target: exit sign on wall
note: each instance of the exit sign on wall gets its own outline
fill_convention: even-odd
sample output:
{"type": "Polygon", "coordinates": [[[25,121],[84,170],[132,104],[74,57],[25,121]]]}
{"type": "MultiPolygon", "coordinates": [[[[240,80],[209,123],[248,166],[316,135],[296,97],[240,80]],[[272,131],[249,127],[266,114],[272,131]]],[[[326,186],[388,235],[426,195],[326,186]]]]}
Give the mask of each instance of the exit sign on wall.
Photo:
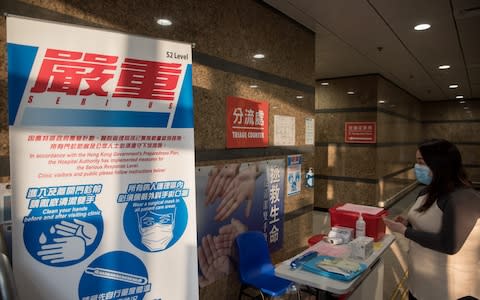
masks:
{"type": "Polygon", "coordinates": [[[345,143],[376,143],[376,122],[345,122],[345,143]]]}

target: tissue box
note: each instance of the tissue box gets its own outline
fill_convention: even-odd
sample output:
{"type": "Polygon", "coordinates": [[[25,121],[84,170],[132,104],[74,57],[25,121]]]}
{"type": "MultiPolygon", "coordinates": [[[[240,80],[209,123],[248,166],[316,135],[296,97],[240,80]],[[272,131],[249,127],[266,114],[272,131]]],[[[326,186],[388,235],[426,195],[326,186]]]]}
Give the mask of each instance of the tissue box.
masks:
{"type": "Polygon", "coordinates": [[[365,233],[366,231],[366,236],[372,237],[376,241],[382,239],[385,234],[386,227],[381,217],[387,216],[387,211],[383,209],[359,205],[353,205],[348,203],[344,205],[344,204],[337,205],[329,209],[330,218],[331,226],[340,226],[347,227],[355,229],[355,225],[359,215],[359,213],[356,209],[362,210],[362,208],[373,209],[378,212],[374,214],[362,213],[362,216],[366,224],[365,233]]]}
{"type": "Polygon", "coordinates": [[[358,258],[364,260],[368,258],[373,252],[373,238],[364,236],[357,238],[350,242],[352,252],[351,253],[351,257],[356,258],[358,258]]]}

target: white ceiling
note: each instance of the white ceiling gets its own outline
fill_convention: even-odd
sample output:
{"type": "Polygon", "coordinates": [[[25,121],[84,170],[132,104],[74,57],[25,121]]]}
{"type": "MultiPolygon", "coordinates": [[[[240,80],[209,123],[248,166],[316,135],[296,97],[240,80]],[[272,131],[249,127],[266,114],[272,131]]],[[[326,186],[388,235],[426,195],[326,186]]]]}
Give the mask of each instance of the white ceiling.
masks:
{"type": "Polygon", "coordinates": [[[465,99],[480,98],[480,0],[263,0],[268,4],[315,32],[316,38],[315,80],[376,73],[380,74],[423,101],[455,99],[455,95],[463,95],[465,99]],[[424,31],[416,31],[412,28],[419,23],[430,23],[431,29],[424,31]],[[444,64],[452,65],[449,70],[439,70],[438,66],[444,64]],[[458,89],[450,89],[449,84],[459,84],[458,89]]]}

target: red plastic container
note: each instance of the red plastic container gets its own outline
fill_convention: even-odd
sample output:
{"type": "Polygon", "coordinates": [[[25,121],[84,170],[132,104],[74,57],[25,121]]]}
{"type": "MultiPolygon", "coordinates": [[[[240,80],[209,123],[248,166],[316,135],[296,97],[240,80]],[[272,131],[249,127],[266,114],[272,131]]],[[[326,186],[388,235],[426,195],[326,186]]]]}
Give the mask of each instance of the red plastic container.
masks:
{"type": "MultiPolygon", "coordinates": [[[[388,212],[386,210],[382,210],[382,211],[374,215],[372,214],[362,213],[362,216],[366,224],[366,236],[372,237],[376,241],[382,239],[385,234],[386,225],[381,218],[387,216],[388,212]]],[[[330,219],[331,226],[340,226],[347,227],[355,229],[355,225],[357,220],[359,216],[359,212],[340,210],[336,209],[344,204],[339,204],[329,209],[330,219]]]]}
{"type": "Polygon", "coordinates": [[[308,243],[310,247],[314,245],[323,239],[326,235],[327,234],[317,234],[312,236],[308,239],[308,243]]]}

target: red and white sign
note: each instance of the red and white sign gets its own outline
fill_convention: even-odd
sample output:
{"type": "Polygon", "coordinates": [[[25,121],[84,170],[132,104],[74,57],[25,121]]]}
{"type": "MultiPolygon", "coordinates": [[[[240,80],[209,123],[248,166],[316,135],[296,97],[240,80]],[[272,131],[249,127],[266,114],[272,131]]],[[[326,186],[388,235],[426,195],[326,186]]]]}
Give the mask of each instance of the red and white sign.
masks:
{"type": "Polygon", "coordinates": [[[226,133],[227,134],[226,141],[227,141],[226,148],[243,148],[268,147],[268,102],[258,102],[251,100],[230,96],[227,96],[227,100],[226,133]]]}
{"type": "Polygon", "coordinates": [[[19,299],[149,299],[198,299],[196,208],[191,45],[86,27],[12,16],[6,16],[8,67],[10,160],[12,195],[12,263],[19,299]],[[157,268],[174,262],[175,268],[157,268]]]}
{"type": "Polygon", "coordinates": [[[345,143],[376,143],[376,122],[345,122],[345,143]]]}

